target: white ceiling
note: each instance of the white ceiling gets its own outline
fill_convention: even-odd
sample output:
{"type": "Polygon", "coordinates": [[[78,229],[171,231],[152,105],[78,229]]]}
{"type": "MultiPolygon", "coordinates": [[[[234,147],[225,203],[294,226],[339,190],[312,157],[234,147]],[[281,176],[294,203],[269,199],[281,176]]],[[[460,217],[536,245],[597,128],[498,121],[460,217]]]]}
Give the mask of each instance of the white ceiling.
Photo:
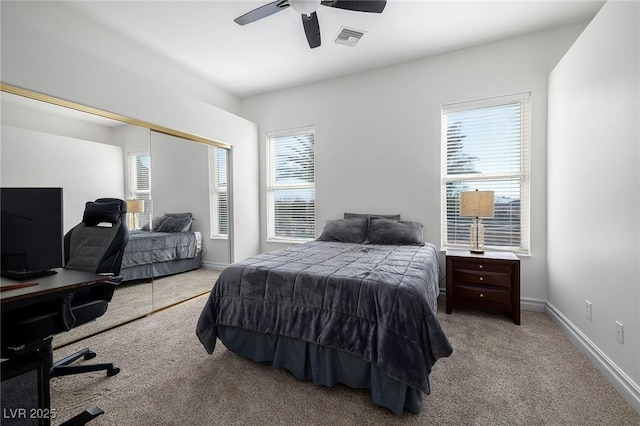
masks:
{"type": "Polygon", "coordinates": [[[322,46],[310,50],[305,37],[300,16],[291,8],[244,26],[234,23],[233,19],[270,1],[84,1],[64,2],[66,6],[144,47],[197,73],[239,97],[245,97],[338,76],[345,75],[558,26],[592,19],[605,1],[571,0],[526,1],[522,0],[498,1],[431,1],[389,0],[383,14],[362,13],[321,6],[317,10],[322,38],[322,46]],[[365,35],[354,48],[333,43],[342,26],[364,31],[365,35]]]}

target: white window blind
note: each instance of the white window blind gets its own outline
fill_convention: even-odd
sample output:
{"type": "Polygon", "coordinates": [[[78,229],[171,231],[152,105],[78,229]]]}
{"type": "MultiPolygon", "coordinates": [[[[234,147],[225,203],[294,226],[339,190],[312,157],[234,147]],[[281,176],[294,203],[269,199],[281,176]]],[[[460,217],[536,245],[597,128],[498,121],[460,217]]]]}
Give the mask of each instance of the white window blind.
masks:
{"type": "Polygon", "coordinates": [[[521,253],[529,253],[529,156],[530,134],[530,93],[446,105],[442,105],[442,237],[443,247],[468,247],[470,243],[470,226],[473,218],[460,217],[460,192],[474,190],[490,190],[495,192],[494,217],[481,220],[485,227],[484,243],[487,249],[509,250],[521,253]]]}
{"type": "Polygon", "coordinates": [[[268,132],[267,140],[267,239],[272,241],[285,240],[296,240],[307,241],[315,238],[315,171],[314,132],[313,128],[308,128],[279,132],[268,132]]]}
{"type": "Polygon", "coordinates": [[[142,225],[149,223],[150,218],[151,178],[150,169],[151,165],[149,152],[129,153],[129,199],[144,200],[144,211],[137,214],[137,222],[142,225]]]}
{"type": "Polygon", "coordinates": [[[208,150],[209,158],[210,204],[210,214],[211,238],[227,238],[228,236],[228,183],[228,174],[227,170],[228,154],[227,150],[218,147],[210,146],[208,150]]]}

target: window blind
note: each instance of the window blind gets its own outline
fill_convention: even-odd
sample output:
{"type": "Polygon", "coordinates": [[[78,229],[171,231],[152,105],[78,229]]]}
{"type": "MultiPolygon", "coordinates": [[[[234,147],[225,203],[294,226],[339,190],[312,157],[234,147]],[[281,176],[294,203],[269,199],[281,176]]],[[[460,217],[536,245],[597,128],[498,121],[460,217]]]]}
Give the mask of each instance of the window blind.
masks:
{"type": "Polygon", "coordinates": [[[442,239],[444,247],[468,247],[470,239],[470,229],[472,218],[460,217],[460,192],[475,190],[491,190],[495,193],[494,217],[481,220],[485,227],[484,243],[487,248],[510,250],[522,253],[529,253],[529,156],[530,134],[530,93],[446,105],[442,105],[442,239]]]}
{"type": "Polygon", "coordinates": [[[151,165],[149,152],[129,153],[129,169],[130,173],[129,180],[129,199],[144,200],[144,211],[137,214],[138,223],[143,225],[149,223],[150,217],[151,179],[150,169],[151,165]]]}
{"type": "Polygon", "coordinates": [[[227,150],[214,146],[210,146],[208,151],[209,157],[210,203],[210,226],[212,238],[226,238],[228,235],[228,181],[228,167],[227,169],[228,155],[227,150]]]}
{"type": "Polygon", "coordinates": [[[314,132],[312,128],[305,128],[291,131],[279,132],[271,132],[267,134],[267,210],[268,240],[309,240],[315,238],[315,171],[314,132]]]}

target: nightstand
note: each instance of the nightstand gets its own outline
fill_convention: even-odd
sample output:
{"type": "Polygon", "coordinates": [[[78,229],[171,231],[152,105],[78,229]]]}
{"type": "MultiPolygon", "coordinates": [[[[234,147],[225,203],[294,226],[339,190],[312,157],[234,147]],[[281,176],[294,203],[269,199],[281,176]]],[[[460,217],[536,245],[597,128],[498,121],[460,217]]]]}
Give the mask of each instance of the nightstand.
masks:
{"type": "Polygon", "coordinates": [[[468,251],[458,250],[446,250],[446,313],[450,315],[455,304],[511,313],[514,324],[520,325],[520,260],[515,254],[508,252],[486,252],[482,254],[473,254],[468,251]]]}

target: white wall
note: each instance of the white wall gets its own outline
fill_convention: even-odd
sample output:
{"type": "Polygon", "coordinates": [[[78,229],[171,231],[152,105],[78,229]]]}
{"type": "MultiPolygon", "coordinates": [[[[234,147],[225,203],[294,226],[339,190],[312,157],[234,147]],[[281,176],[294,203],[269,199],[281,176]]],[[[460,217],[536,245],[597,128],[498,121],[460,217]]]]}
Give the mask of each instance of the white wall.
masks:
{"type": "Polygon", "coordinates": [[[640,3],[609,1],[598,14],[550,75],[549,98],[548,201],[548,300],[551,308],[568,328],[573,329],[583,343],[595,352],[594,357],[613,371],[613,375],[624,382],[626,375],[631,381],[623,392],[640,412],[640,276],[640,126],[640,3]],[[616,320],[624,324],[624,345],[616,341],[616,320]],[[592,319],[588,320],[585,314],[585,299],[592,302],[592,319]]]}
{"type": "Polygon", "coordinates": [[[34,131],[6,125],[2,125],[1,144],[0,185],[7,187],[63,187],[64,233],[81,222],[86,201],[102,197],[124,198],[124,176],[121,147],[34,131]]]}
{"type": "MultiPolygon", "coordinates": [[[[149,77],[140,73],[140,64],[126,68],[127,61],[122,61],[120,55],[112,60],[107,53],[113,51],[113,45],[106,50],[100,38],[92,49],[79,48],[72,40],[79,37],[91,37],[91,23],[80,21],[76,15],[48,9],[54,6],[48,2],[41,3],[21,2],[2,2],[1,77],[3,82],[130,117],[227,143],[233,145],[233,178],[234,203],[242,203],[242,209],[235,208],[234,227],[234,258],[240,259],[258,252],[259,248],[257,128],[253,123],[185,93],[190,93],[194,88],[182,91],[173,83],[169,85],[160,83],[148,71],[149,77]]],[[[128,49],[129,45],[121,44],[119,49],[128,49]]],[[[136,55],[130,55],[129,62],[136,60],[136,55]]],[[[219,104],[227,104],[221,99],[219,104]]],[[[103,38],[108,36],[101,32],[103,38]]]]}
{"type": "MultiPolygon", "coordinates": [[[[379,213],[400,213],[403,219],[420,221],[425,225],[424,238],[440,245],[440,224],[441,104],[530,91],[532,95],[531,206],[531,256],[522,258],[522,296],[541,310],[546,297],[546,157],[547,76],[584,27],[584,23],[467,49],[247,99],[244,105],[244,115],[260,126],[261,201],[264,200],[264,156],[265,132],[314,124],[316,147],[316,193],[318,233],[326,220],[341,217],[344,211],[379,213]]],[[[279,246],[265,242],[266,219],[263,201],[261,207],[262,252],[279,246]]]]}

